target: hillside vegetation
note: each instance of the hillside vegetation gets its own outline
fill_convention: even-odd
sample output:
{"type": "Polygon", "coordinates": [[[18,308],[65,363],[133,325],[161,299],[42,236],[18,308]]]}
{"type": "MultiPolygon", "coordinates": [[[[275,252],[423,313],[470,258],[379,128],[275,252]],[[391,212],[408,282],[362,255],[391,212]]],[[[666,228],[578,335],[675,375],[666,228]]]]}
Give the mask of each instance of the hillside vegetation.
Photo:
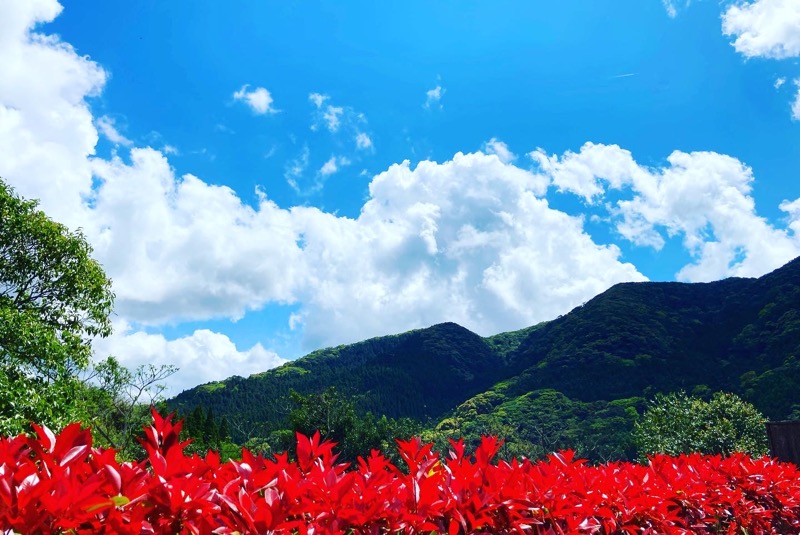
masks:
{"type": "Polygon", "coordinates": [[[773,420],[793,416],[800,372],[800,258],[758,279],[735,278],[709,283],[627,283],[617,285],[556,320],[514,332],[484,338],[452,323],[318,351],[275,369],[246,378],[234,377],[222,382],[198,386],[170,400],[169,405],[184,414],[201,405],[237,424],[230,429],[235,442],[287,428],[292,407],[291,390],[305,395],[318,393],[332,386],[352,399],[358,412],[413,419],[426,427],[425,437],[435,441],[462,435],[477,443],[480,434],[491,433],[507,438],[503,453],[536,456],[568,446],[593,459],[631,459],[636,453],[629,437],[638,416],[655,393],[682,391],[705,397],[718,390],[737,393],[773,420]]]}

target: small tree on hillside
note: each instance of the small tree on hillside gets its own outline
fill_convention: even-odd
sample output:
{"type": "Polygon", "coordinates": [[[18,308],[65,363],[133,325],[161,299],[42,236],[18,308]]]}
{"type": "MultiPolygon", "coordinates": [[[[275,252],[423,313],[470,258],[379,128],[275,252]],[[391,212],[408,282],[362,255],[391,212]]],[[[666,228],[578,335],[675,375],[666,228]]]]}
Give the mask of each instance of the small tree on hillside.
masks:
{"type": "Polygon", "coordinates": [[[643,460],[650,454],[663,453],[673,455],[696,452],[727,455],[736,451],[748,453],[753,456],[764,456],[768,450],[764,416],[752,405],[744,401],[734,394],[718,392],[708,401],[679,392],[665,395],[659,393],[644,413],[640,421],[635,424],[634,439],[643,460]]]}

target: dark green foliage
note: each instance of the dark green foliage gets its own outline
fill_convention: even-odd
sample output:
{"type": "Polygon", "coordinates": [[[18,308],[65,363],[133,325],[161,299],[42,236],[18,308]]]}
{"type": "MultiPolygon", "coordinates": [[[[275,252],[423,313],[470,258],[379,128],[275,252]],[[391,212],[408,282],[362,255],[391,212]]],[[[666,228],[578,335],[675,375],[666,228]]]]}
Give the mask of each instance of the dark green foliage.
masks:
{"type": "MultiPolygon", "coordinates": [[[[353,398],[355,409],[362,414],[369,412],[393,418],[408,417],[422,422],[442,415],[469,397],[488,388],[502,377],[504,368],[502,359],[483,338],[455,324],[447,323],[429,328],[318,351],[281,367],[247,378],[233,377],[221,383],[201,386],[181,394],[169,402],[183,414],[198,405],[213,408],[216,414],[235,417],[243,422],[242,428],[261,427],[257,434],[264,436],[277,429],[287,429],[289,413],[292,409],[291,390],[303,395],[318,393],[333,385],[344,396],[353,398]]],[[[249,438],[234,427],[230,430],[234,441],[243,442],[249,438]]]]}
{"type": "MultiPolygon", "coordinates": [[[[534,331],[511,357],[514,367],[522,373],[517,382],[517,391],[525,392],[541,388],[554,388],[572,398],[589,401],[685,390],[690,391],[702,384],[711,391],[726,390],[743,393],[771,418],[785,418],[791,411],[791,395],[768,400],[757,400],[768,388],[764,382],[775,376],[761,377],[768,371],[787,366],[786,359],[800,355],[800,263],[799,259],[759,279],[731,279],[705,284],[657,283],[630,283],[617,285],[569,314],[534,331]],[[750,383],[751,391],[742,392],[742,375],[752,371],[762,382],[750,383]]],[[[797,377],[783,377],[783,392],[800,387],[797,377]]]]}
{"type": "MultiPolygon", "coordinates": [[[[368,456],[371,450],[376,449],[391,455],[394,450],[394,439],[398,438],[406,440],[420,431],[420,426],[409,419],[394,420],[385,416],[377,417],[370,411],[363,415],[358,414],[352,401],[338,393],[335,388],[331,387],[320,393],[305,396],[292,391],[291,396],[294,407],[289,416],[292,434],[291,439],[296,432],[310,436],[319,431],[322,439],[336,441],[340,462],[355,462],[358,456],[368,456]]],[[[286,445],[286,433],[277,435],[276,444],[272,444],[274,451],[288,450],[294,452],[295,440],[286,445]]]]}
{"type": "Polygon", "coordinates": [[[708,401],[679,392],[666,395],[657,395],[640,420],[635,426],[634,439],[642,459],[648,454],[663,453],[673,455],[696,452],[726,455],[735,452],[745,452],[757,457],[767,454],[767,437],[764,416],[754,407],[733,394],[717,392],[708,401]]]}
{"type": "Polygon", "coordinates": [[[231,441],[228,421],[226,417],[219,418],[215,417],[213,409],[204,410],[202,406],[198,406],[188,413],[178,415],[184,422],[181,436],[182,440],[192,440],[187,451],[202,454],[210,450],[220,451],[224,459],[229,458],[239,458],[241,447],[231,441]]]}
{"type": "Polygon", "coordinates": [[[171,407],[186,408],[202,405],[243,424],[231,430],[235,441],[263,437],[272,445],[293,440],[286,432],[292,407],[290,390],[305,396],[333,387],[351,401],[357,414],[384,414],[391,418],[406,417],[427,425],[429,434],[435,439],[464,434],[472,441],[483,432],[508,437],[504,453],[538,456],[549,450],[570,446],[595,460],[633,457],[636,449],[629,436],[646,400],[661,392],[685,391],[704,396],[722,390],[739,394],[770,418],[781,419],[800,414],[796,393],[800,384],[800,258],[759,279],[731,279],[705,284],[661,283],[621,283],[556,320],[511,333],[482,338],[452,323],[316,352],[274,370],[246,378],[236,377],[185,392],[170,401],[171,407]]]}
{"type": "Polygon", "coordinates": [[[643,408],[645,401],[641,398],[622,399],[611,402],[597,401],[589,403],[573,400],[554,390],[539,390],[515,397],[508,396],[502,383],[491,390],[474,397],[458,407],[451,416],[442,420],[426,438],[434,440],[441,449],[447,444],[445,439],[463,437],[472,446],[477,445],[482,435],[504,436],[505,442],[500,455],[505,458],[524,456],[530,458],[541,458],[554,451],[572,448],[582,457],[602,461],[632,458],[636,452],[631,436],[638,409],[643,408]]]}

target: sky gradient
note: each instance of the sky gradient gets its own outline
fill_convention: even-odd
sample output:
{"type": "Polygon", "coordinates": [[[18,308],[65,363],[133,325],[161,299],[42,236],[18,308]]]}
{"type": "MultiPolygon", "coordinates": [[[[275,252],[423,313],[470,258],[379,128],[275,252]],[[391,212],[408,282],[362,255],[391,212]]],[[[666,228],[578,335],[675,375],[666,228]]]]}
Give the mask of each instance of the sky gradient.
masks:
{"type": "Polygon", "coordinates": [[[129,4],[87,0],[0,0],[0,176],[57,220],[82,229],[115,285],[115,334],[95,344],[98,357],[113,353],[126,365],[171,363],[182,369],[169,382],[172,394],[203,382],[262,371],[318,348],[453,320],[485,336],[556,318],[620,281],[709,281],[731,276],[761,276],[800,254],[800,0],[733,2],[634,0],[532,2],[308,2],[300,4],[245,1],[207,6],[183,0],[129,4]]]}

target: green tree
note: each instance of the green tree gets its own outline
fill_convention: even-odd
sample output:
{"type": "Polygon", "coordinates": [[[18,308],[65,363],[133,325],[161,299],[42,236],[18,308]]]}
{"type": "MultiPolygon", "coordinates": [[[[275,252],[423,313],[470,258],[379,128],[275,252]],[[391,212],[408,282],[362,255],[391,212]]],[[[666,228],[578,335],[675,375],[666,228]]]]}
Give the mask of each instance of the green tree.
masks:
{"type": "Polygon", "coordinates": [[[22,199],[4,182],[0,179],[0,434],[11,434],[23,431],[31,420],[57,427],[78,419],[86,419],[85,409],[73,401],[86,387],[76,373],[88,365],[91,354],[91,339],[109,335],[111,331],[109,316],[113,305],[111,282],[97,262],[91,258],[91,248],[81,231],[73,231],[49,218],[37,208],[37,202],[22,199]]]}
{"type": "Polygon", "coordinates": [[[289,416],[292,429],[291,435],[281,431],[272,433],[270,442],[273,451],[293,450],[295,443],[294,431],[310,436],[318,430],[323,439],[337,442],[336,450],[340,455],[339,460],[345,462],[354,462],[358,456],[367,456],[372,449],[378,449],[391,458],[396,449],[394,438],[408,439],[419,431],[419,425],[407,418],[396,420],[385,416],[377,417],[370,412],[361,416],[356,412],[353,400],[338,393],[333,386],[320,393],[305,395],[292,391],[291,396],[295,406],[289,416]]]}
{"type": "Polygon", "coordinates": [[[142,427],[151,424],[150,406],[163,403],[165,386],[162,382],[178,371],[176,367],[169,365],[156,366],[152,364],[142,365],[132,370],[123,366],[113,357],[109,357],[105,360],[91,365],[81,376],[84,386],[75,400],[88,414],[90,418],[82,420],[91,426],[99,444],[115,448],[123,458],[131,459],[139,457],[145,452],[134,438],[141,435],[142,427]]]}
{"type": "Polygon", "coordinates": [[[751,404],[730,393],[717,392],[708,401],[679,392],[665,395],[659,393],[634,427],[634,439],[642,459],[653,453],[677,454],[695,452],[726,455],[736,451],[745,452],[755,456],[765,455],[768,450],[764,416],[751,404]]]}

